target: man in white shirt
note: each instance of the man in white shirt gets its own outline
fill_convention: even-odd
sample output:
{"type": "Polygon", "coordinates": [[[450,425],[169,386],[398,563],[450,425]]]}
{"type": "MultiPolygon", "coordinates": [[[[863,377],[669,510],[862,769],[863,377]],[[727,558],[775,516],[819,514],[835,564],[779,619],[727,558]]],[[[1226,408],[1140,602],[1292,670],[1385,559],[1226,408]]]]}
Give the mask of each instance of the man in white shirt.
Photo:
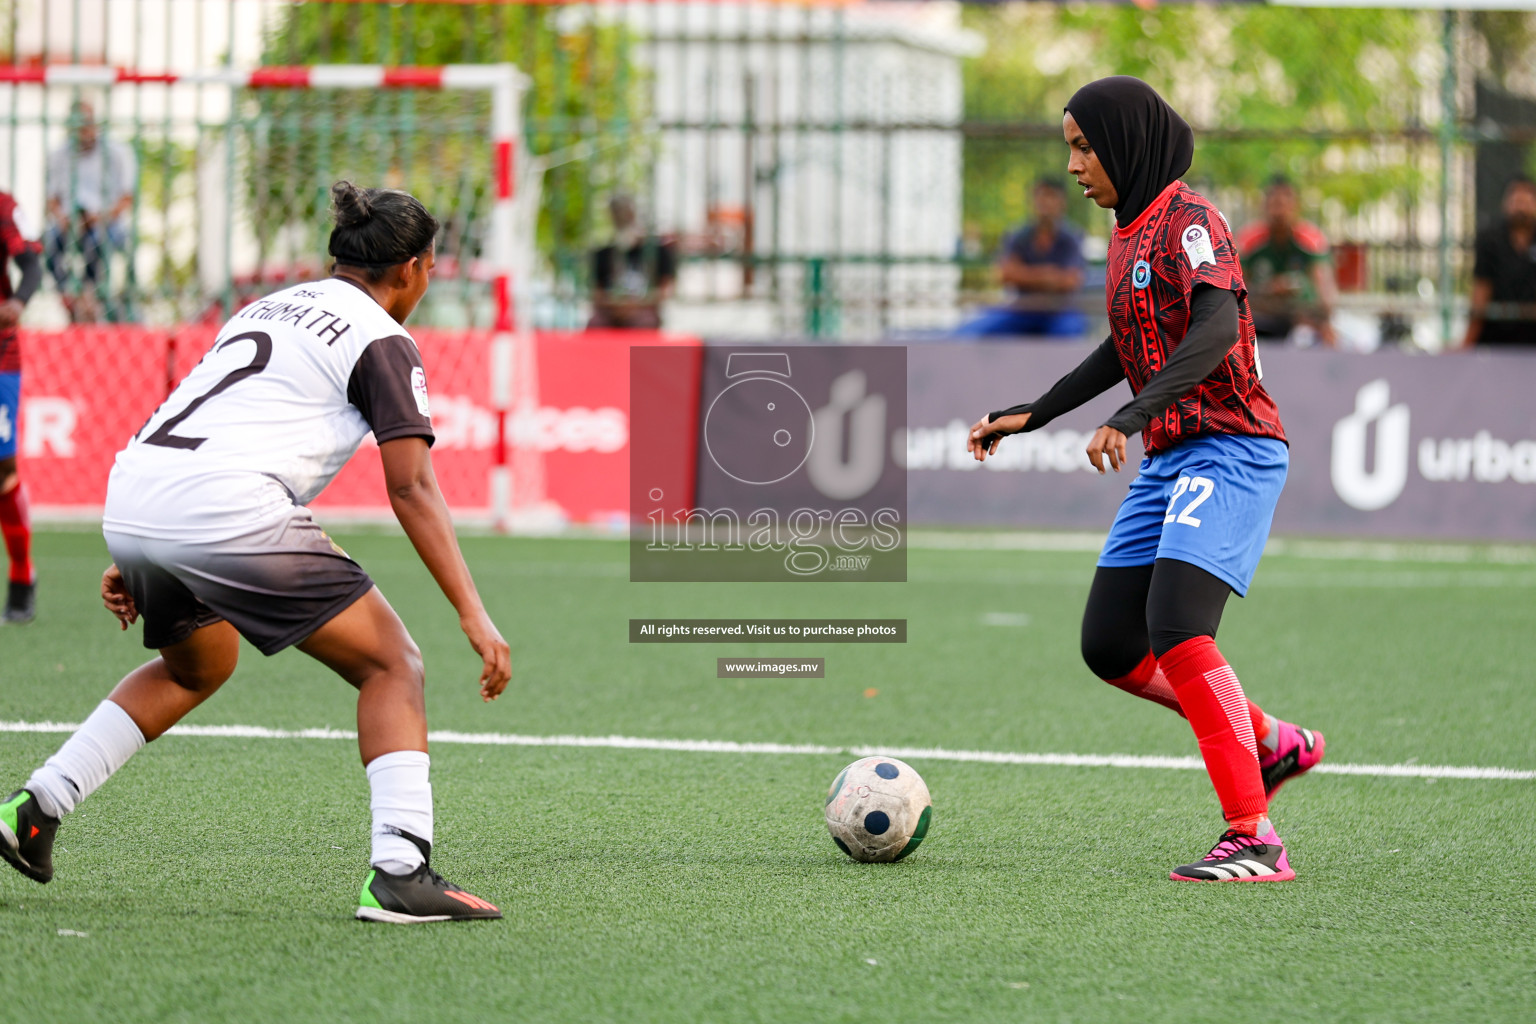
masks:
{"type": "Polygon", "coordinates": [[[73,137],[50,154],[48,164],[47,201],[49,224],[44,240],[46,264],[58,287],[73,323],[93,322],[99,319],[106,297],[104,293],[111,252],[126,248],[125,214],[131,208],[138,170],[132,149],[117,140],[103,138],[91,104],[81,100],[72,110],[73,137]],[[78,279],[72,272],[76,253],[84,265],[78,279]]]}

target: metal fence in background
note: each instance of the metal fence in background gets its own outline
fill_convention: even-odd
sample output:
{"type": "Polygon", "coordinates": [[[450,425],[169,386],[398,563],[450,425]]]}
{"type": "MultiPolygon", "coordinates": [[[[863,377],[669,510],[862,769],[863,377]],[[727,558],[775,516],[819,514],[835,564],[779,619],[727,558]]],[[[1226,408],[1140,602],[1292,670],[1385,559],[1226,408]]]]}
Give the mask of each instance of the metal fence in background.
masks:
{"type": "MultiPolygon", "coordinates": [[[[965,64],[987,45],[944,4],[692,3],[618,0],[604,3],[299,3],[271,0],[14,0],[0,6],[0,35],[9,65],[104,64],[172,72],[260,65],[514,63],[528,76],[518,188],[532,269],[531,318],[541,326],[580,327],[589,316],[594,250],[615,237],[607,200],[622,193],[636,197],[645,235],[678,257],[675,292],[666,309],[667,326],[718,336],[916,337],[947,329],[1000,296],[990,263],[1004,227],[1026,219],[1028,187],[1039,173],[1064,174],[1058,127],[971,120],[965,108],[965,64]]],[[[391,89],[360,95],[253,91],[151,83],[94,90],[0,85],[0,183],[42,214],[47,192],[72,189],[49,179],[49,161],[95,117],[102,147],[128,154],[136,168],[120,235],[95,249],[80,224],[64,232],[53,299],[88,295],[84,302],[43,301],[28,316],[170,323],[218,317],[247,297],[323,267],[328,184],[339,177],[412,189],[443,219],[441,275],[422,318],[440,326],[489,326],[492,313],[484,265],[493,170],[485,160],[488,110],[484,96],[391,89]]],[[[1345,300],[1364,319],[1417,315],[1439,340],[1450,290],[1464,291],[1472,227],[1470,131],[1429,125],[1387,134],[1311,138],[1366,147],[1414,170],[1413,182],[1389,203],[1354,212],[1304,189],[1310,213],[1334,238],[1345,300]]],[[[1194,180],[1218,199],[1235,226],[1258,215],[1256,183],[1206,181],[1194,180]]],[[[1280,145],[1305,131],[1202,132],[1201,150],[1280,145]]],[[[1076,215],[1100,253],[1107,224],[1096,209],[1076,215]]]]}

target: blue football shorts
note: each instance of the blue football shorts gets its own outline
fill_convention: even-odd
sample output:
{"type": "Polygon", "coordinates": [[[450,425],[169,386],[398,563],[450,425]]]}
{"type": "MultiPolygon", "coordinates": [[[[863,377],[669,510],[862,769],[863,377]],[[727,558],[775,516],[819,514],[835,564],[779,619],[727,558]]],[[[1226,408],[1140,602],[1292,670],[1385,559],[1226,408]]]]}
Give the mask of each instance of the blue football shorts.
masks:
{"type": "Polygon", "coordinates": [[[20,401],[21,375],[18,371],[10,373],[0,373],[0,458],[12,457],[17,453],[20,419],[20,401]]]}
{"type": "Polygon", "coordinates": [[[1288,469],[1288,446],[1275,439],[1233,435],[1205,435],[1186,441],[1163,453],[1142,460],[1139,471],[1120,507],[1097,564],[1104,567],[1148,566],[1160,557],[1196,564],[1229,584],[1240,597],[1245,595],[1261,557],[1288,469]]]}

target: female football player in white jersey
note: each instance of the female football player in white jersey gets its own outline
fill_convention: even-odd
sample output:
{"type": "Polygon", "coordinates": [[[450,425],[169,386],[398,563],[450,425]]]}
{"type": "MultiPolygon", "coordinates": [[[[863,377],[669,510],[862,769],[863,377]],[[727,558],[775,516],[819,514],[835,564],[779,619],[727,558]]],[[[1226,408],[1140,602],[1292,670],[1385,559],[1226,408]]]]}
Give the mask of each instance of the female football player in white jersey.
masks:
{"type": "Polygon", "coordinates": [[[116,457],[105,507],[104,534],[115,563],[103,574],[102,598],[124,628],[142,617],[145,644],[159,655],[124,678],[70,739],[0,807],[0,856],[39,883],[52,878],[52,844],[59,822],[145,743],[158,737],[218,689],[235,670],[240,635],[268,656],[291,645],[333,669],[358,690],[358,742],[371,790],[372,828],[371,868],[362,886],[357,918],[402,923],[502,916],[495,906],[446,882],[429,866],[433,824],[421,654],[400,619],[363,569],[332,542],[306,509],[372,431],[379,445],[391,505],[412,544],[454,608],[471,646],[483,659],[479,693],[489,702],[505,689],[511,674],[509,647],[488,616],[460,552],[428,455],[433,436],[421,355],[402,326],[429,287],[438,223],[415,198],[401,191],[359,188],[343,181],[334,185],[333,277],[279,291],[240,310],[220,331],[211,350],[116,457]]]}

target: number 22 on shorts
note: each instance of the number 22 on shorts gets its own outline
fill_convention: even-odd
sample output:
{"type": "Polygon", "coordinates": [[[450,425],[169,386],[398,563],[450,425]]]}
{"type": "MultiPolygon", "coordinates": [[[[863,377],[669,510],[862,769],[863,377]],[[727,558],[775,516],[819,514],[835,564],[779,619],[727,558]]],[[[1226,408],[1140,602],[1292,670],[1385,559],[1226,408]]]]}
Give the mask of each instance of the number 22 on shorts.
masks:
{"type": "Polygon", "coordinates": [[[1176,482],[1164,520],[1165,525],[1175,523],[1198,527],[1202,524],[1202,520],[1191,515],[1195,509],[1210,498],[1214,490],[1214,481],[1204,477],[1180,476],[1176,482]],[[1192,498],[1179,512],[1175,513],[1175,506],[1186,493],[1192,498]]]}

